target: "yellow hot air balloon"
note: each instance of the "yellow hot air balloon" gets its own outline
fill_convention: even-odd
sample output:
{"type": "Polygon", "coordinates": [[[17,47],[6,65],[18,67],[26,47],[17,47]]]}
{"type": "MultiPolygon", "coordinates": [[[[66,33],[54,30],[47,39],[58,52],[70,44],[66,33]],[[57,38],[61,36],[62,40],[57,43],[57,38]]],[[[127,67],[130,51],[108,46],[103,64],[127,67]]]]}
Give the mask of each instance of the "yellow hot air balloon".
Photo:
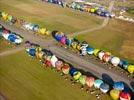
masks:
{"type": "Polygon", "coordinates": [[[45,35],[47,29],[45,28],[40,28],[38,32],[39,33],[45,35]]]}
{"type": "Polygon", "coordinates": [[[4,12],[2,12],[2,18],[5,20],[7,20],[8,16],[8,14],[4,12]]]}
{"type": "Polygon", "coordinates": [[[72,42],[72,44],[71,44],[73,49],[76,49],[77,47],[77,42],[72,42]]]}
{"type": "Polygon", "coordinates": [[[127,69],[129,73],[134,74],[134,65],[129,65],[127,69]]]}
{"type": "Polygon", "coordinates": [[[93,9],[92,7],[90,10],[91,13],[94,13],[95,11],[94,7],[93,9]]]}
{"type": "Polygon", "coordinates": [[[77,50],[81,51],[79,50],[81,50],[81,45],[79,44],[77,44],[77,48],[76,46],[77,50]]]}
{"type": "Polygon", "coordinates": [[[46,35],[50,35],[51,32],[48,30],[47,32],[46,30],[46,35]]]}
{"type": "Polygon", "coordinates": [[[119,98],[120,91],[115,89],[114,89],[110,91],[110,95],[113,100],[118,100],[119,98]]]}
{"type": "Polygon", "coordinates": [[[94,54],[96,56],[97,56],[100,50],[101,49],[94,49],[93,55],[94,54]]]}

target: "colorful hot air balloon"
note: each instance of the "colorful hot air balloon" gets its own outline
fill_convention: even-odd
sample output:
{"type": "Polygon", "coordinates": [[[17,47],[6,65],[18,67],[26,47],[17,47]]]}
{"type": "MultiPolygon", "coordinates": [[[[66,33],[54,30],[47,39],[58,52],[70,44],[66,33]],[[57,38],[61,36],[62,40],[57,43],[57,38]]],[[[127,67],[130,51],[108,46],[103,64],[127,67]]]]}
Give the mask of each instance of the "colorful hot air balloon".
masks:
{"type": "Polygon", "coordinates": [[[107,93],[108,92],[110,87],[109,86],[108,84],[104,83],[103,82],[100,86],[100,89],[103,93],[107,93]]]}
{"type": "Polygon", "coordinates": [[[131,100],[131,97],[129,93],[125,92],[122,91],[119,96],[120,96],[120,100],[131,100]]]}
{"type": "Polygon", "coordinates": [[[134,74],[134,65],[128,65],[128,68],[127,69],[129,73],[134,74]]]}
{"type": "Polygon", "coordinates": [[[74,74],[77,70],[77,69],[72,67],[70,70],[70,72],[69,72],[72,77],[74,74]]]}
{"type": "Polygon", "coordinates": [[[100,49],[94,49],[93,55],[94,54],[97,58],[98,52],[99,54],[100,49]]]}
{"type": "Polygon", "coordinates": [[[104,51],[100,51],[98,54],[99,59],[102,60],[105,53],[104,51]]]}
{"type": "Polygon", "coordinates": [[[45,52],[39,51],[41,52],[36,52],[36,56],[38,60],[39,59],[42,60],[44,53],[45,52]]]}
{"type": "Polygon", "coordinates": [[[118,100],[119,98],[120,91],[115,89],[113,89],[110,91],[110,95],[113,100],[118,100]]]}
{"type": "Polygon", "coordinates": [[[79,80],[80,76],[82,75],[81,72],[77,71],[75,73],[74,71],[73,77],[75,81],[79,80]]]}
{"type": "Polygon", "coordinates": [[[87,84],[86,83],[86,76],[85,75],[81,75],[79,78],[79,82],[83,85],[87,84]]]}
{"type": "Polygon", "coordinates": [[[57,61],[56,61],[55,65],[57,70],[61,70],[61,69],[63,66],[63,61],[59,60],[57,61]]]}
{"type": "Polygon", "coordinates": [[[94,82],[95,78],[93,77],[87,77],[86,79],[86,83],[89,88],[91,88],[94,84],[94,82]]]}
{"type": "Polygon", "coordinates": [[[120,60],[119,66],[125,69],[127,69],[129,64],[128,61],[122,60],[120,60]]]}
{"type": "Polygon", "coordinates": [[[51,67],[52,65],[50,60],[45,60],[45,62],[44,62],[47,67],[51,67]]]}
{"type": "Polygon", "coordinates": [[[113,88],[121,91],[122,90],[124,90],[124,83],[122,82],[115,82],[113,86],[113,88]]]}
{"type": "Polygon", "coordinates": [[[96,79],[94,82],[94,87],[96,88],[100,88],[100,85],[104,82],[100,79],[96,79]]]}
{"type": "Polygon", "coordinates": [[[108,62],[109,62],[109,61],[111,58],[111,53],[107,52],[104,53],[106,54],[104,54],[102,59],[104,60],[102,61],[108,62]]]}
{"type": "Polygon", "coordinates": [[[67,64],[64,64],[63,68],[62,66],[62,70],[63,74],[69,74],[70,68],[71,67],[67,64]]]}
{"type": "Polygon", "coordinates": [[[120,58],[116,57],[112,57],[111,60],[111,64],[114,66],[118,66],[120,62],[120,58]]]}
{"type": "Polygon", "coordinates": [[[66,44],[67,46],[71,46],[72,40],[73,39],[69,38],[67,39],[66,40],[66,44]]]}
{"type": "Polygon", "coordinates": [[[66,36],[62,36],[60,43],[63,45],[66,45],[66,36]]]}
{"type": "Polygon", "coordinates": [[[77,44],[79,44],[75,41],[73,41],[71,45],[73,49],[76,49],[77,48],[77,44]]]}
{"type": "Polygon", "coordinates": [[[91,55],[94,53],[94,48],[90,47],[87,47],[87,52],[90,56],[91,55]]]}
{"type": "Polygon", "coordinates": [[[34,58],[36,51],[36,49],[34,48],[30,48],[28,52],[30,56],[33,56],[34,58]]]}

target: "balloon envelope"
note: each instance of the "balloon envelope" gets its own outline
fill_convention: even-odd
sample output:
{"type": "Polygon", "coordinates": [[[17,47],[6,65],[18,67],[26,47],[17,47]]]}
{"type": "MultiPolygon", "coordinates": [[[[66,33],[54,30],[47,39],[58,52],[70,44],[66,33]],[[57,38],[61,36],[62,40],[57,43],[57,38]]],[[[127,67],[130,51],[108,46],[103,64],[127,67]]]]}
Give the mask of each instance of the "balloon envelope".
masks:
{"type": "Polygon", "coordinates": [[[55,67],[55,63],[59,60],[58,59],[54,54],[51,58],[51,63],[53,67],[55,67]]]}
{"type": "Polygon", "coordinates": [[[109,86],[108,84],[104,83],[103,82],[100,86],[100,89],[103,93],[107,93],[108,92],[110,87],[109,86]]]}
{"type": "Polygon", "coordinates": [[[87,77],[86,79],[86,83],[88,87],[92,87],[94,84],[94,79],[95,81],[94,77],[87,77]]]}
{"type": "Polygon", "coordinates": [[[110,95],[113,100],[118,100],[119,98],[120,91],[115,89],[113,89],[110,91],[110,95]]]}
{"type": "Polygon", "coordinates": [[[29,51],[29,55],[34,56],[35,56],[36,50],[35,48],[30,48],[29,51]]]}
{"type": "Polygon", "coordinates": [[[129,93],[125,92],[122,91],[120,94],[120,100],[131,100],[131,97],[129,93]]]}
{"type": "Polygon", "coordinates": [[[129,73],[134,74],[134,65],[129,65],[127,69],[129,73]]]}
{"type": "Polygon", "coordinates": [[[122,82],[115,82],[113,86],[114,89],[120,90],[124,90],[124,83],[122,82]]]}
{"type": "Polygon", "coordinates": [[[72,77],[74,74],[77,70],[77,69],[72,67],[70,70],[70,72],[69,72],[72,77]]]}
{"type": "Polygon", "coordinates": [[[63,36],[60,41],[61,43],[61,44],[65,45],[66,43],[66,36],[63,36]]]}
{"type": "Polygon", "coordinates": [[[108,62],[110,60],[111,56],[112,55],[108,52],[106,52],[103,56],[103,61],[108,62]]]}
{"type": "Polygon", "coordinates": [[[98,49],[94,49],[93,55],[94,54],[96,56],[97,56],[100,50],[98,49]]]}
{"type": "Polygon", "coordinates": [[[117,57],[112,57],[111,60],[111,62],[113,66],[117,66],[120,62],[120,59],[117,57]]]}
{"type": "Polygon", "coordinates": [[[87,84],[86,83],[86,76],[85,75],[81,75],[79,78],[79,82],[83,85],[87,84]]]}
{"type": "Polygon", "coordinates": [[[125,68],[123,69],[127,69],[129,64],[128,61],[122,60],[120,60],[119,66],[125,68]]]}
{"type": "Polygon", "coordinates": [[[94,48],[90,47],[87,48],[87,53],[91,55],[92,54],[94,53],[94,48]]]}
{"type": "Polygon", "coordinates": [[[65,74],[69,74],[70,66],[67,64],[65,64],[62,68],[62,72],[65,74]]]}
{"type": "Polygon", "coordinates": [[[105,53],[103,52],[105,51],[100,51],[98,54],[99,59],[102,60],[103,57],[105,53]]]}
{"type": "Polygon", "coordinates": [[[100,85],[104,82],[100,79],[96,79],[94,82],[94,87],[96,88],[100,88],[100,85]]]}
{"type": "Polygon", "coordinates": [[[75,72],[74,72],[73,76],[74,80],[78,80],[82,74],[80,73],[82,72],[77,71],[75,72]]]}
{"type": "Polygon", "coordinates": [[[63,66],[63,62],[61,60],[57,60],[59,61],[56,61],[55,65],[57,70],[61,70],[61,69],[63,66]]]}

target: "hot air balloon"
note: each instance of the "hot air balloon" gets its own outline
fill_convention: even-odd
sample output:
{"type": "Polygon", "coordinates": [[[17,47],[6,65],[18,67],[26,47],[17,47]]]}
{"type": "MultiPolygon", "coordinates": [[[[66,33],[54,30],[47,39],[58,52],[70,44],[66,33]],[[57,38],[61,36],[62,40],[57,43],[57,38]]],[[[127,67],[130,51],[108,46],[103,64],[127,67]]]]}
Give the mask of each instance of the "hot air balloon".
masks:
{"type": "Polygon", "coordinates": [[[102,59],[104,60],[102,61],[109,62],[111,58],[111,53],[107,52],[104,53],[106,54],[104,54],[102,59]]]}
{"type": "Polygon", "coordinates": [[[42,60],[44,53],[43,51],[38,51],[40,52],[36,52],[36,56],[38,60],[39,59],[42,60]]]}
{"type": "Polygon", "coordinates": [[[76,49],[77,48],[77,44],[79,44],[75,41],[73,41],[71,45],[73,49],[76,49]]]}
{"type": "Polygon", "coordinates": [[[61,70],[61,69],[63,66],[63,61],[59,60],[57,61],[56,61],[55,65],[57,70],[61,70]]]}
{"type": "Polygon", "coordinates": [[[93,77],[87,77],[86,79],[86,83],[89,88],[93,86],[94,84],[94,82],[95,78],[93,77]]]}
{"type": "Polygon", "coordinates": [[[75,81],[79,80],[80,76],[82,75],[81,72],[77,71],[75,73],[74,71],[73,77],[75,81]]]}
{"type": "Polygon", "coordinates": [[[35,56],[36,50],[35,48],[30,48],[28,51],[29,55],[33,57],[35,56]]]}
{"type": "Polygon", "coordinates": [[[81,75],[79,78],[79,82],[83,85],[87,84],[86,83],[86,76],[85,75],[81,75]]]}
{"type": "Polygon", "coordinates": [[[105,53],[104,51],[100,51],[98,54],[99,59],[102,60],[105,53]]]}
{"type": "Polygon", "coordinates": [[[66,45],[66,40],[67,38],[64,34],[64,37],[63,35],[60,41],[60,42],[62,45],[66,45]]]}
{"type": "Polygon", "coordinates": [[[100,89],[103,93],[107,93],[108,92],[110,87],[109,86],[108,84],[104,83],[103,82],[100,86],[100,89]]]}
{"type": "Polygon", "coordinates": [[[124,90],[124,83],[122,82],[115,82],[113,86],[113,88],[121,91],[122,90],[124,90]]]}
{"type": "Polygon", "coordinates": [[[70,70],[70,72],[69,72],[72,77],[74,74],[77,70],[77,69],[72,67],[70,70]]]}
{"type": "Polygon", "coordinates": [[[118,65],[120,62],[120,58],[116,57],[112,57],[111,60],[111,64],[114,66],[118,66],[118,65]]]}
{"type": "Polygon", "coordinates": [[[122,91],[119,96],[120,98],[120,100],[131,100],[131,97],[129,93],[125,92],[122,91]]]}
{"type": "Polygon", "coordinates": [[[127,69],[129,73],[134,74],[134,65],[128,65],[128,68],[127,69]]]}
{"type": "Polygon", "coordinates": [[[57,32],[55,35],[55,39],[60,42],[64,34],[61,32],[57,32]]]}
{"type": "Polygon", "coordinates": [[[100,49],[94,49],[93,55],[94,54],[97,58],[98,52],[99,54],[100,49]]]}
{"type": "Polygon", "coordinates": [[[91,55],[94,53],[94,48],[90,47],[87,47],[87,52],[90,56],[91,55]]]}
{"type": "Polygon", "coordinates": [[[100,88],[100,85],[104,82],[100,79],[96,79],[94,82],[94,87],[96,88],[100,88]]]}
{"type": "Polygon", "coordinates": [[[119,98],[120,91],[115,89],[113,89],[110,91],[110,95],[113,100],[118,100],[119,98]]]}
{"type": "Polygon", "coordinates": [[[120,60],[119,66],[125,69],[127,69],[129,64],[128,61],[122,60],[120,60]]]}
{"type": "Polygon", "coordinates": [[[55,67],[55,63],[59,60],[58,59],[54,54],[51,58],[51,63],[53,67],[55,67]]]}
{"type": "Polygon", "coordinates": [[[63,68],[62,66],[62,70],[63,74],[69,74],[70,68],[71,67],[67,64],[64,64],[63,68]]]}
{"type": "Polygon", "coordinates": [[[45,62],[44,62],[47,67],[51,67],[52,65],[50,60],[45,60],[45,62]]]}
{"type": "Polygon", "coordinates": [[[7,20],[11,22],[13,18],[13,16],[12,15],[8,15],[7,18],[7,20]]]}
{"type": "Polygon", "coordinates": [[[71,46],[72,40],[71,38],[67,38],[66,40],[66,44],[67,46],[71,46]]]}

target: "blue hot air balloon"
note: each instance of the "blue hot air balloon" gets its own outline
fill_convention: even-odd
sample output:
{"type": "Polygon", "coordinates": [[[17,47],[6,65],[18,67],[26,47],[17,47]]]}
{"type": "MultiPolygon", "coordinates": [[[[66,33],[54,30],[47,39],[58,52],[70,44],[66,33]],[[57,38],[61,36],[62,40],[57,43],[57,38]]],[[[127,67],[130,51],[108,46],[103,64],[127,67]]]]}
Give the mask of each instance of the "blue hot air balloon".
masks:
{"type": "Polygon", "coordinates": [[[100,85],[104,82],[100,79],[96,79],[94,82],[94,87],[96,88],[100,88],[100,85]]]}
{"type": "Polygon", "coordinates": [[[113,86],[114,89],[120,90],[124,90],[124,83],[122,82],[115,82],[113,86]]]}
{"type": "Polygon", "coordinates": [[[103,93],[107,93],[108,92],[110,87],[109,86],[108,84],[104,83],[103,82],[100,86],[100,89],[103,93]]]}
{"type": "Polygon", "coordinates": [[[29,54],[30,55],[34,57],[36,52],[36,49],[34,48],[30,48],[28,52],[29,54]]]}
{"type": "Polygon", "coordinates": [[[73,76],[74,74],[77,70],[77,69],[72,67],[70,70],[70,75],[73,76]]]}
{"type": "Polygon", "coordinates": [[[87,47],[87,53],[90,55],[92,55],[94,51],[94,48],[90,47],[87,47]]]}

